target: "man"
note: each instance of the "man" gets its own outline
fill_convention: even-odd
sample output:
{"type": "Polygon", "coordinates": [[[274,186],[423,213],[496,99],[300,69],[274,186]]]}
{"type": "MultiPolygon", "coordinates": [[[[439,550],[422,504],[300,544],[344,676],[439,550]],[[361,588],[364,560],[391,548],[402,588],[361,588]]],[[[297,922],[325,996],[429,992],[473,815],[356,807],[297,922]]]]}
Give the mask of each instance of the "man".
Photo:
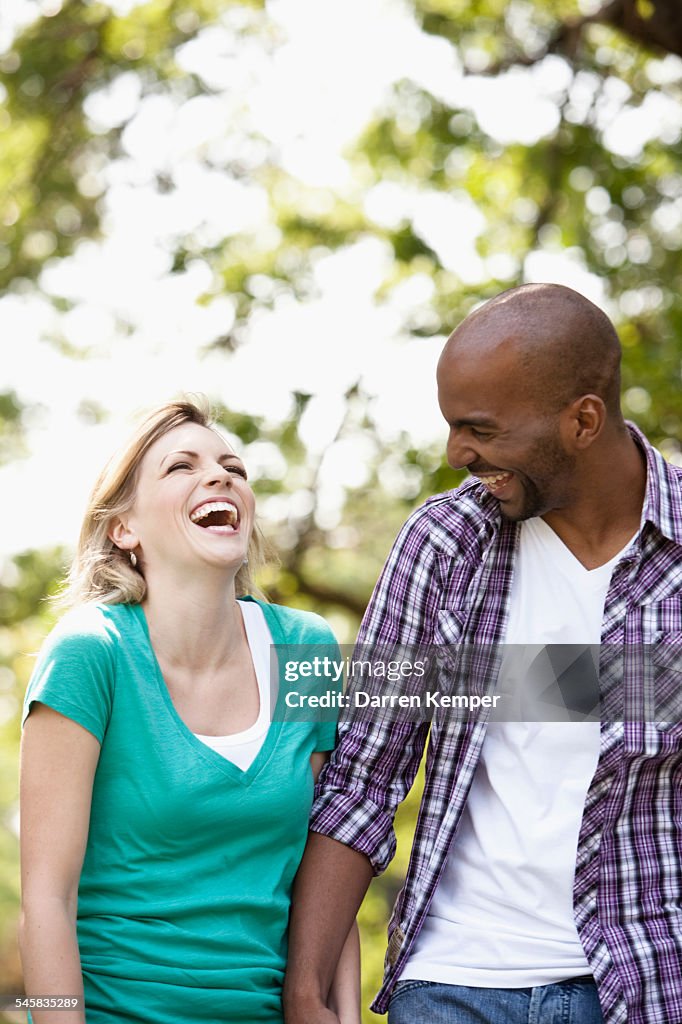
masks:
{"type": "MultiPolygon", "coordinates": [[[[380,1013],[389,1008],[389,1024],[426,1021],[466,1024],[622,1024],[680,1024],[682,1013],[682,726],[676,722],[605,720],[601,722],[458,721],[437,711],[431,727],[424,793],[407,878],[391,917],[385,981],[373,1007],[380,1013]]],[[[669,465],[619,412],[619,340],[607,317],[583,296],[558,285],[527,285],[500,295],[467,318],[448,340],[438,366],[438,400],[449,427],[448,462],[472,475],[458,490],[430,499],[410,517],[393,547],[364,618],[359,640],[363,645],[492,645],[599,644],[638,650],[655,641],[679,643],[682,636],[682,470],[669,465]]],[[[372,876],[385,868],[394,853],[393,814],[414,780],[427,735],[425,723],[367,718],[342,724],[339,744],[321,780],[295,896],[285,1006],[287,1024],[334,1024],[325,1002],[337,957],[372,876]]]]}

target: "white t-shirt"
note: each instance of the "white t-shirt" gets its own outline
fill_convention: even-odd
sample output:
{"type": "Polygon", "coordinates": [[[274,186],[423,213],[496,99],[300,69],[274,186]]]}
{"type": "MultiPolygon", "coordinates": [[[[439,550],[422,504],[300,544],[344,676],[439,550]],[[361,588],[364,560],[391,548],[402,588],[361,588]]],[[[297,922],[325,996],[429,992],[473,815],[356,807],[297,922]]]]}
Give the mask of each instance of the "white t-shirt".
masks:
{"type": "Polygon", "coordinates": [[[261,608],[254,602],[237,602],[243,617],[248,642],[258,684],[259,698],[259,712],[256,721],[248,728],[240,732],[224,736],[212,736],[194,733],[197,738],[244,771],[248,769],[260,750],[270,725],[271,709],[271,699],[276,701],[276,694],[271,694],[270,677],[270,646],[274,643],[261,608]]]}
{"type": "MultiPolygon", "coordinates": [[[[597,764],[601,737],[598,721],[490,721],[462,819],[427,917],[401,978],[480,987],[533,987],[591,973],[574,923],[572,893],[578,837],[586,795],[597,764]]],[[[541,518],[522,522],[512,585],[510,613],[505,640],[508,645],[599,645],[605,599],[614,567],[625,549],[601,567],[588,571],[541,518]]],[[[522,648],[506,647],[502,670],[505,690],[519,670],[522,648]]],[[[533,658],[540,648],[524,652],[533,658]]]]}

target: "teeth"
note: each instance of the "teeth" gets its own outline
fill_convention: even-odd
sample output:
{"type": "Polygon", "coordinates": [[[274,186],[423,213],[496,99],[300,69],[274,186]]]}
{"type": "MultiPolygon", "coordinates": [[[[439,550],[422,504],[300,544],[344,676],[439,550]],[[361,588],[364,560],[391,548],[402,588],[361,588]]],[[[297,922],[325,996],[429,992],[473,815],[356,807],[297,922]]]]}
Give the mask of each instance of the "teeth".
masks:
{"type": "Polygon", "coordinates": [[[494,484],[506,478],[511,474],[505,473],[495,475],[482,475],[478,478],[486,484],[494,484]]]}
{"type": "Polygon", "coordinates": [[[192,522],[196,523],[211,513],[223,511],[227,512],[230,520],[232,524],[236,524],[238,519],[238,515],[236,507],[231,503],[223,501],[204,503],[202,506],[191,513],[190,518],[192,522]]]}

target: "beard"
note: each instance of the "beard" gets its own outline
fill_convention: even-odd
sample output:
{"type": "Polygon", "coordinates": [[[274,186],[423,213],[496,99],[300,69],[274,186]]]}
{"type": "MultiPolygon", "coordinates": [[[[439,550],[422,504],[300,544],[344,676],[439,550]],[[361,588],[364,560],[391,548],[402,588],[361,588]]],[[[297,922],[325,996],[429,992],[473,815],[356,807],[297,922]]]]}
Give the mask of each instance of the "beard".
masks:
{"type": "Polygon", "coordinates": [[[517,471],[516,475],[522,491],[522,497],[515,507],[505,508],[505,503],[500,501],[500,512],[503,517],[514,523],[537,517],[566,504],[567,483],[573,478],[575,459],[567,454],[563,448],[557,431],[553,430],[535,442],[526,461],[529,468],[529,473],[517,471]]]}

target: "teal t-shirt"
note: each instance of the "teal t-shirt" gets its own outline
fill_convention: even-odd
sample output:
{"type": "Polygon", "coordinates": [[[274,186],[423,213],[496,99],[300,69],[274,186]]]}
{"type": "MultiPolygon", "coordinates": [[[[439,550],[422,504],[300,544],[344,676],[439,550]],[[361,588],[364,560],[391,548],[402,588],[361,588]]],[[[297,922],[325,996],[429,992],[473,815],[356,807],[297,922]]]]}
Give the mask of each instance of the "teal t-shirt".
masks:
{"type": "MultiPolygon", "coordinates": [[[[311,753],[334,747],[334,722],[273,721],[254,763],[244,772],[194,736],[175,711],[151,645],[141,606],[92,604],[68,613],[46,641],[26,693],[23,722],[35,700],[46,704],[84,726],[102,743],[93,788],[89,834],[79,886],[77,928],[88,1024],[164,1024],[253,1022],[282,1023],[281,990],[287,952],[287,928],[292,882],[303,852],[312,797],[311,753]]],[[[259,602],[275,644],[335,645],[329,626],[317,615],[259,602]]]]}

